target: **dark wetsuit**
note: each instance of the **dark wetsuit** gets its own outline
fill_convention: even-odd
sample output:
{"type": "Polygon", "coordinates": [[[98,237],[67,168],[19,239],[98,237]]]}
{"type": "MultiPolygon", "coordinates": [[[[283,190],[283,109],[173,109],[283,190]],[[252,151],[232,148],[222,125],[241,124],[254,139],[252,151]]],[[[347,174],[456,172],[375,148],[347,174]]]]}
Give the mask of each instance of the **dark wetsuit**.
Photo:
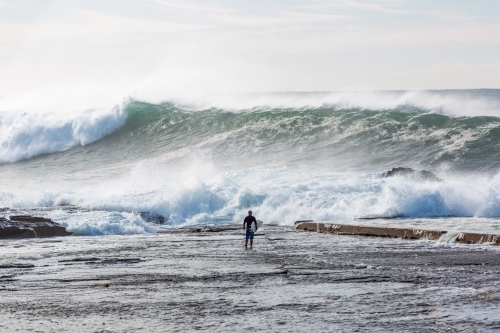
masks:
{"type": "Polygon", "coordinates": [[[244,224],[246,225],[246,228],[251,228],[251,226],[252,222],[256,222],[256,218],[253,216],[246,216],[244,220],[244,224]]]}
{"type": "Polygon", "coordinates": [[[246,216],[244,220],[244,224],[246,227],[246,239],[253,239],[254,237],[254,233],[252,229],[251,228],[252,222],[255,222],[256,224],[256,218],[253,216],[246,216]]]}

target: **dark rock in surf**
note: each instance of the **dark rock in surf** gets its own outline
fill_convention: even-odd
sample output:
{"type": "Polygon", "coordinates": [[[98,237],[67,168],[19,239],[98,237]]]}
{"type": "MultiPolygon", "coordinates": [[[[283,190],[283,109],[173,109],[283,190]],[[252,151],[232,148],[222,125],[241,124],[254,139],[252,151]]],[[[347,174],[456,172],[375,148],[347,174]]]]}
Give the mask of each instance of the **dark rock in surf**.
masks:
{"type": "Polygon", "coordinates": [[[0,239],[15,238],[36,238],[60,236],[68,236],[72,234],[63,227],[49,219],[24,215],[19,215],[17,216],[10,216],[9,219],[0,218],[0,239]]]}
{"type": "Polygon", "coordinates": [[[139,213],[143,220],[144,220],[147,222],[151,222],[162,225],[165,224],[165,220],[166,220],[164,216],[155,213],[145,212],[141,212],[139,213]]]}
{"type": "Polygon", "coordinates": [[[425,170],[414,170],[410,168],[400,167],[396,168],[393,168],[392,170],[385,172],[384,176],[386,177],[401,176],[414,178],[418,180],[429,181],[441,182],[442,180],[433,173],[429,171],[425,170]]]}
{"type": "Polygon", "coordinates": [[[10,216],[9,219],[10,221],[19,222],[51,222],[55,223],[50,219],[39,217],[35,217],[27,215],[16,215],[14,216],[10,216]]]}

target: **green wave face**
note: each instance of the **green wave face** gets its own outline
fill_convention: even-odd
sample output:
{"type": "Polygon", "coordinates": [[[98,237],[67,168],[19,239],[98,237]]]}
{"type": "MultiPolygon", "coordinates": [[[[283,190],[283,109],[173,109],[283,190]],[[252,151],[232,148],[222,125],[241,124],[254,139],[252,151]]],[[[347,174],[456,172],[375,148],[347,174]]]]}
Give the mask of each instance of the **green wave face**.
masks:
{"type": "Polygon", "coordinates": [[[500,137],[500,119],[495,117],[462,117],[456,118],[439,114],[426,113],[416,108],[406,107],[390,110],[335,109],[326,107],[311,109],[258,109],[235,112],[214,109],[201,111],[190,111],[170,104],[154,105],[138,102],[134,102],[127,106],[128,120],[123,128],[92,146],[81,148],[86,154],[115,161],[132,159],[137,160],[184,150],[200,150],[210,155],[214,162],[225,168],[272,167],[281,166],[317,169],[366,171],[376,168],[383,170],[392,166],[407,165],[434,169],[444,167],[460,171],[474,171],[487,172],[497,170],[500,165],[499,153],[500,137]]]}
{"type": "Polygon", "coordinates": [[[500,168],[500,118],[483,116],[473,117],[455,117],[427,112],[415,107],[403,106],[388,110],[370,110],[357,108],[341,109],[333,107],[290,109],[270,109],[258,108],[234,112],[218,109],[194,111],[168,103],[157,105],[134,101],[125,106],[126,122],[120,129],[96,142],[0,167],[6,175],[9,168],[16,170],[16,176],[31,176],[34,171],[47,176],[63,178],[107,177],[118,174],[140,161],[150,159],[160,159],[165,166],[185,163],[194,154],[202,154],[223,171],[253,168],[274,168],[278,167],[301,168],[310,170],[379,172],[398,166],[466,172],[494,173],[500,168]]]}

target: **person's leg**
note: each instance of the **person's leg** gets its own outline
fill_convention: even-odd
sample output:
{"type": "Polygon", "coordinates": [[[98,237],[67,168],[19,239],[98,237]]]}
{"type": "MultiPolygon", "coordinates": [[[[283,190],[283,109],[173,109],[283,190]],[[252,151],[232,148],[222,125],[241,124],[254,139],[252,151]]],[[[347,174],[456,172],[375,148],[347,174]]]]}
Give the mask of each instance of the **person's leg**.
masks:
{"type": "Polygon", "coordinates": [[[250,249],[252,249],[253,245],[253,239],[254,238],[250,239],[250,249]]]}

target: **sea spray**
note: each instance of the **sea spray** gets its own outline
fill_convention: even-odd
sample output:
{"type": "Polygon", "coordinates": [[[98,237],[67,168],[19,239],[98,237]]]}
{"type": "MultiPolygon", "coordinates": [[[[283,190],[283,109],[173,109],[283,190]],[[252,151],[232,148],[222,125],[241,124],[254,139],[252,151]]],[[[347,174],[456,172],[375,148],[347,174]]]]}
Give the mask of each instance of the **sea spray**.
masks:
{"type": "Polygon", "coordinates": [[[74,235],[86,235],[90,236],[105,235],[123,235],[149,233],[153,233],[159,229],[153,223],[148,223],[136,214],[129,212],[110,212],[104,211],[70,212],[63,210],[55,210],[48,213],[52,218],[57,221],[70,232],[73,232],[74,235]]]}
{"type": "MultiPolygon", "coordinates": [[[[141,219],[139,212],[150,212],[165,217],[165,227],[179,227],[189,225],[212,225],[232,223],[239,223],[249,209],[268,223],[292,225],[295,220],[308,219],[346,223],[360,218],[375,217],[412,219],[427,218],[461,218],[500,217],[500,206],[491,200],[499,197],[498,182],[487,177],[444,177],[444,182],[421,182],[401,177],[384,178],[379,174],[353,173],[323,173],[282,169],[263,169],[226,172],[201,180],[178,177],[160,180],[153,186],[131,189],[116,182],[102,185],[110,192],[98,188],[87,188],[69,193],[58,193],[58,199],[74,206],[82,212],[75,215],[67,214],[68,218],[49,211],[50,217],[69,226],[68,230],[81,234],[96,234],[146,232],[154,231],[154,226],[141,219]]],[[[21,192],[12,197],[5,195],[0,205],[14,208],[21,203],[23,198],[30,198],[21,192]]],[[[28,207],[45,202],[52,208],[54,194],[44,192],[39,197],[47,196],[45,200],[27,202],[22,205],[28,207]]]]}

